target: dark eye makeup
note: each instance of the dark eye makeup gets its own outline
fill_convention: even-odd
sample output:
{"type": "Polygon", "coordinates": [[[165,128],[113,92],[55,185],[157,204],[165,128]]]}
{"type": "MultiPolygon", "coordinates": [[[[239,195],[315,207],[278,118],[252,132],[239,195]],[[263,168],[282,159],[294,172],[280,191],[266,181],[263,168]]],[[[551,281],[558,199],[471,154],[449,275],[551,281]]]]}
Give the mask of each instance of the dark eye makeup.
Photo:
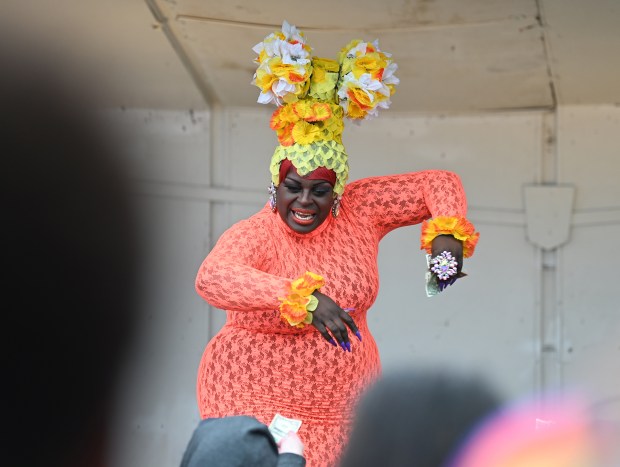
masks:
{"type": "MultiPolygon", "coordinates": [[[[312,186],[312,193],[317,196],[321,197],[324,196],[332,191],[331,184],[324,182],[312,186]]],[[[303,188],[301,184],[294,181],[287,180],[284,182],[284,186],[290,193],[299,193],[303,188]]]]}

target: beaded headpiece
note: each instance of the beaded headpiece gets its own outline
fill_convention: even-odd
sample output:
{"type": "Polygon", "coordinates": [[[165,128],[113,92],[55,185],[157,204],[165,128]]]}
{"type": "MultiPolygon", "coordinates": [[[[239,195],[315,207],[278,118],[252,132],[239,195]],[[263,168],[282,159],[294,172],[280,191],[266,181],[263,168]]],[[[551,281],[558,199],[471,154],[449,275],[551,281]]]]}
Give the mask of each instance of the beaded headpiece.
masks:
{"type": "Polygon", "coordinates": [[[341,138],[344,127],[344,118],[359,121],[376,117],[380,108],[387,109],[391,103],[390,98],[400,80],[394,75],[397,65],[390,59],[391,55],[379,49],[377,39],[372,44],[361,40],[353,40],[342,49],[337,60],[315,57],[311,56],[312,48],[306,43],[305,34],[284,20],[281,30],[271,34],[252,48],[258,55],[254,62],[259,64],[252,81],[261,91],[257,102],[265,104],[273,103],[278,107],[272,114],[270,126],[276,133],[280,144],[276,149],[271,160],[270,169],[273,185],[279,185],[279,167],[282,160],[289,159],[302,177],[320,167],[325,167],[337,173],[334,191],[338,196],[342,195],[348,176],[348,158],[341,138]]]}

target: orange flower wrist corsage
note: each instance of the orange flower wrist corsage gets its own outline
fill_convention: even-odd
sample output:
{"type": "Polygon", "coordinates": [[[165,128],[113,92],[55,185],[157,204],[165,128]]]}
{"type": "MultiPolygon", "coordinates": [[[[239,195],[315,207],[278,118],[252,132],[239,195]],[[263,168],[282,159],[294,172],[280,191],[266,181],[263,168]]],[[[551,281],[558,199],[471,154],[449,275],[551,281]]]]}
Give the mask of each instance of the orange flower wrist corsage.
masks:
{"type": "Polygon", "coordinates": [[[432,254],[432,242],[437,236],[446,234],[454,236],[454,238],[463,242],[463,257],[467,258],[473,255],[475,247],[479,238],[479,232],[475,232],[474,226],[465,217],[455,217],[439,216],[427,221],[424,221],[422,225],[421,244],[421,249],[425,249],[428,254],[432,254]]]}
{"type": "Polygon", "coordinates": [[[319,290],[324,284],[324,278],[307,270],[302,276],[296,279],[291,282],[288,295],[278,299],[282,302],[279,307],[281,318],[292,326],[302,328],[307,324],[312,323],[312,313],[316,308],[318,304],[318,299],[312,294],[315,290],[319,290]]]}

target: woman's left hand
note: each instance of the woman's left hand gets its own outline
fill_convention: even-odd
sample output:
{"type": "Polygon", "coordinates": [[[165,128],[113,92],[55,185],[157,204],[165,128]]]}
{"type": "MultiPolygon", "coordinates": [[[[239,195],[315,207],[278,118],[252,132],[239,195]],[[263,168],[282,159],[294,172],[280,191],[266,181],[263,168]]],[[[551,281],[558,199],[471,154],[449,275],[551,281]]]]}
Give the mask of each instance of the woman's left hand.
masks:
{"type": "Polygon", "coordinates": [[[466,275],[462,273],[463,259],[463,246],[462,242],[451,235],[438,235],[432,242],[432,259],[445,251],[449,252],[455,259],[457,263],[456,269],[457,273],[446,280],[438,280],[440,290],[454,283],[459,278],[466,275]]]}

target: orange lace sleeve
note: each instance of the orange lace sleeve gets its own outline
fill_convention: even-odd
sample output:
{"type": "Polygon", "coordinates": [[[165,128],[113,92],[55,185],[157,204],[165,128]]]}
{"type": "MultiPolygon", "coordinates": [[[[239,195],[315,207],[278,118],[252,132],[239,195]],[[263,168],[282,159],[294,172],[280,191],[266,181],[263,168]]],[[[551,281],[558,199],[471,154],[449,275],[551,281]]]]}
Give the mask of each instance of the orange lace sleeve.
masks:
{"type": "Polygon", "coordinates": [[[259,311],[267,309],[277,309],[280,304],[278,297],[282,296],[290,285],[290,279],[282,278],[265,272],[260,269],[262,264],[275,254],[273,242],[269,241],[267,230],[263,228],[252,218],[233,225],[220,237],[214,247],[201,264],[195,282],[195,287],[198,294],[215,308],[234,311],[259,311]]]}
{"type": "Polygon", "coordinates": [[[350,183],[348,187],[348,201],[351,211],[360,214],[378,229],[378,234],[382,237],[393,229],[404,226],[418,224],[427,219],[438,216],[444,216],[465,217],[467,209],[466,196],[459,176],[452,172],[440,170],[429,170],[395,175],[371,177],[350,183]]]}

